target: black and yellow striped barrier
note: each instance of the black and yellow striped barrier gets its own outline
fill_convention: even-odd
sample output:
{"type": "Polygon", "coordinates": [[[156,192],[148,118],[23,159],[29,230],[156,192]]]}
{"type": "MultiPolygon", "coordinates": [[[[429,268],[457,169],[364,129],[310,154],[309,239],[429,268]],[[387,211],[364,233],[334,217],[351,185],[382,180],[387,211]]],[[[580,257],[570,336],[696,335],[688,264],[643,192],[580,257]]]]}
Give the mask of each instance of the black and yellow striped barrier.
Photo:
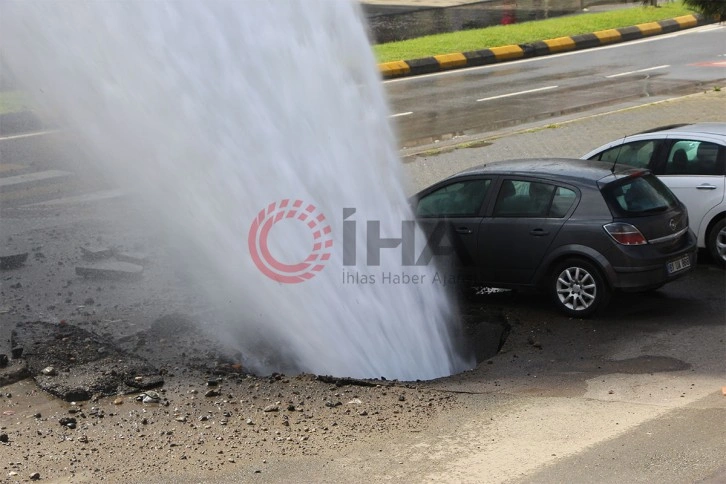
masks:
{"type": "Polygon", "coordinates": [[[382,76],[387,79],[431,73],[460,68],[486,65],[511,60],[528,58],[550,54],[584,49],[643,38],[655,35],[673,32],[715,22],[716,19],[695,14],[622,28],[605,30],[591,33],[540,41],[531,43],[498,47],[468,52],[443,54],[419,59],[394,61],[377,64],[382,76]]]}

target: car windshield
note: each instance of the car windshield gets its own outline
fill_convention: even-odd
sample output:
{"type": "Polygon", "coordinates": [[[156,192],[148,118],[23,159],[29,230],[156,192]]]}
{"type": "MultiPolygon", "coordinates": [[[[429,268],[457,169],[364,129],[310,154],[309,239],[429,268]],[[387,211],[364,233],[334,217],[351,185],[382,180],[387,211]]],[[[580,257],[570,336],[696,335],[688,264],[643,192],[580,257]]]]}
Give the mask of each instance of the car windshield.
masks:
{"type": "Polygon", "coordinates": [[[608,205],[615,216],[640,216],[669,210],[678,206],[678,201],[671,191],[655,176],[651,174],[646,174],[629,177],[606,185],[602,190],[603,195],[608,205]]]}

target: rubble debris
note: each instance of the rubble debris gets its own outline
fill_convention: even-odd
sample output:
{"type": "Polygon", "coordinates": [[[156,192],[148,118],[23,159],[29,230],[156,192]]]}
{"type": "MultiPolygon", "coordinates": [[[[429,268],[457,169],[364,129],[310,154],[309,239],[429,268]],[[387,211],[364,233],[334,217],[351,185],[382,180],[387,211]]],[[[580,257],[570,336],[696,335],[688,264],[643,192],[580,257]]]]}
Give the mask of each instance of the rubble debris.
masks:
{"type": "Polygon", "coordinates": [[[54,367],[50,366],[43,368],[41,371],[42,374],[48,376],[54,376],[56,375],[56,371],[54,367]]]}
{"type": "Polygon", "coordinates": [[[342,378],[325,375],[317,375],[315,379],[322,382],[334,384],[337,386],[341,386],[348,385],[356,386],[373,387],[378,385],[379,383],[369,381],[346,377],[342,377],[342,378]]]}
{"type": "Polygon", "coordinates": [[[143,393],[139,396],[141,402],[146,404],[155,403],[160,403],[161,399],[160,395],[156,392],[152,391],[148,391],[144,393],[143,393]]]}
{"type": "Polygon", "coordinates": [[[77,422],[76,418],[72,417],[64,417],[60,419],[59,420],[60,425],[64,426],[71,429],[75,429],[77,424],[77,422]]]}

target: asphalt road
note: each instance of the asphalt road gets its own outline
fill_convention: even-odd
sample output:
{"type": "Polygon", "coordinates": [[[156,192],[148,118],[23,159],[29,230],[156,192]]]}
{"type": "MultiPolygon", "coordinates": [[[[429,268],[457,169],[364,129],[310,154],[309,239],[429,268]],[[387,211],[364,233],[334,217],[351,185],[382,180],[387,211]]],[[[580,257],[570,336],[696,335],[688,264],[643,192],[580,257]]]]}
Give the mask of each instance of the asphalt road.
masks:
{"type": "Polygon", "coordinates": [[[389,81],[385,82],[391,105],[391,112],[397,124],[402,146],[426,144],[455,135],[472,134],[588,110],[598,107],[619,105],[630,101],[647,102],[667,96],[697,92],[715,86],[723,85],[726,78],[726,26],[716,24],[636,41],[570,53],[389,81]]]}

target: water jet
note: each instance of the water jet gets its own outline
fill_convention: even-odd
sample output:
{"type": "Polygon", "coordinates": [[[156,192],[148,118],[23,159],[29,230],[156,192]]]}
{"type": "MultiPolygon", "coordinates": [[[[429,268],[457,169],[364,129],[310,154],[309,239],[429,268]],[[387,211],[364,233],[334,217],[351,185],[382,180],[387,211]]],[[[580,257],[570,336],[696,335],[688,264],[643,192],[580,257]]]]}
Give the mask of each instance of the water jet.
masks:
{"type": "MultiPolygon", "coordinates": [[[[473,367],[473,359],[462,350],[455,306],[438,286],[428,284],[342,284],[344,208],[355,207],[357,221],[376,221],[381,239],[400,237],[402,222],[412,218],[402,186],[403,178],[385,97],[356,3],[301,0],[282,2],[4,2],[1,26],[4,61],[37,102],[72,129],[122,190],[136,200],[146,216],[165,231],[181,253],[178,263],[195,276],[210,281],[208,299],[225,313],[215,332],[250,355],[259,347],[273,347],[299,371],[363,378],[432,379],[473,367]],[[325,216],[332,244],[323,268],[304,282],[288,284],[262,274],[251,256],[251,226],[258,217],[263,227],[271,205],[301,200],[325,216]]],[[[300,213],[270,224],[261,248],[269,260],[291,268],[315,251],[315,230],[298,222],[300,213]]],[[[363,253],[368,241],[361,229],[356,234],[355,270],[365,275],[402,270],[401,250],[380,249],[380,258],[372,266],[363,253]]],[[[419,276],[431,275],[433,266],[403,267],[419,276]]],[[[279,361],[259,361],[260,371],[273,370],[279,361]]]]}

